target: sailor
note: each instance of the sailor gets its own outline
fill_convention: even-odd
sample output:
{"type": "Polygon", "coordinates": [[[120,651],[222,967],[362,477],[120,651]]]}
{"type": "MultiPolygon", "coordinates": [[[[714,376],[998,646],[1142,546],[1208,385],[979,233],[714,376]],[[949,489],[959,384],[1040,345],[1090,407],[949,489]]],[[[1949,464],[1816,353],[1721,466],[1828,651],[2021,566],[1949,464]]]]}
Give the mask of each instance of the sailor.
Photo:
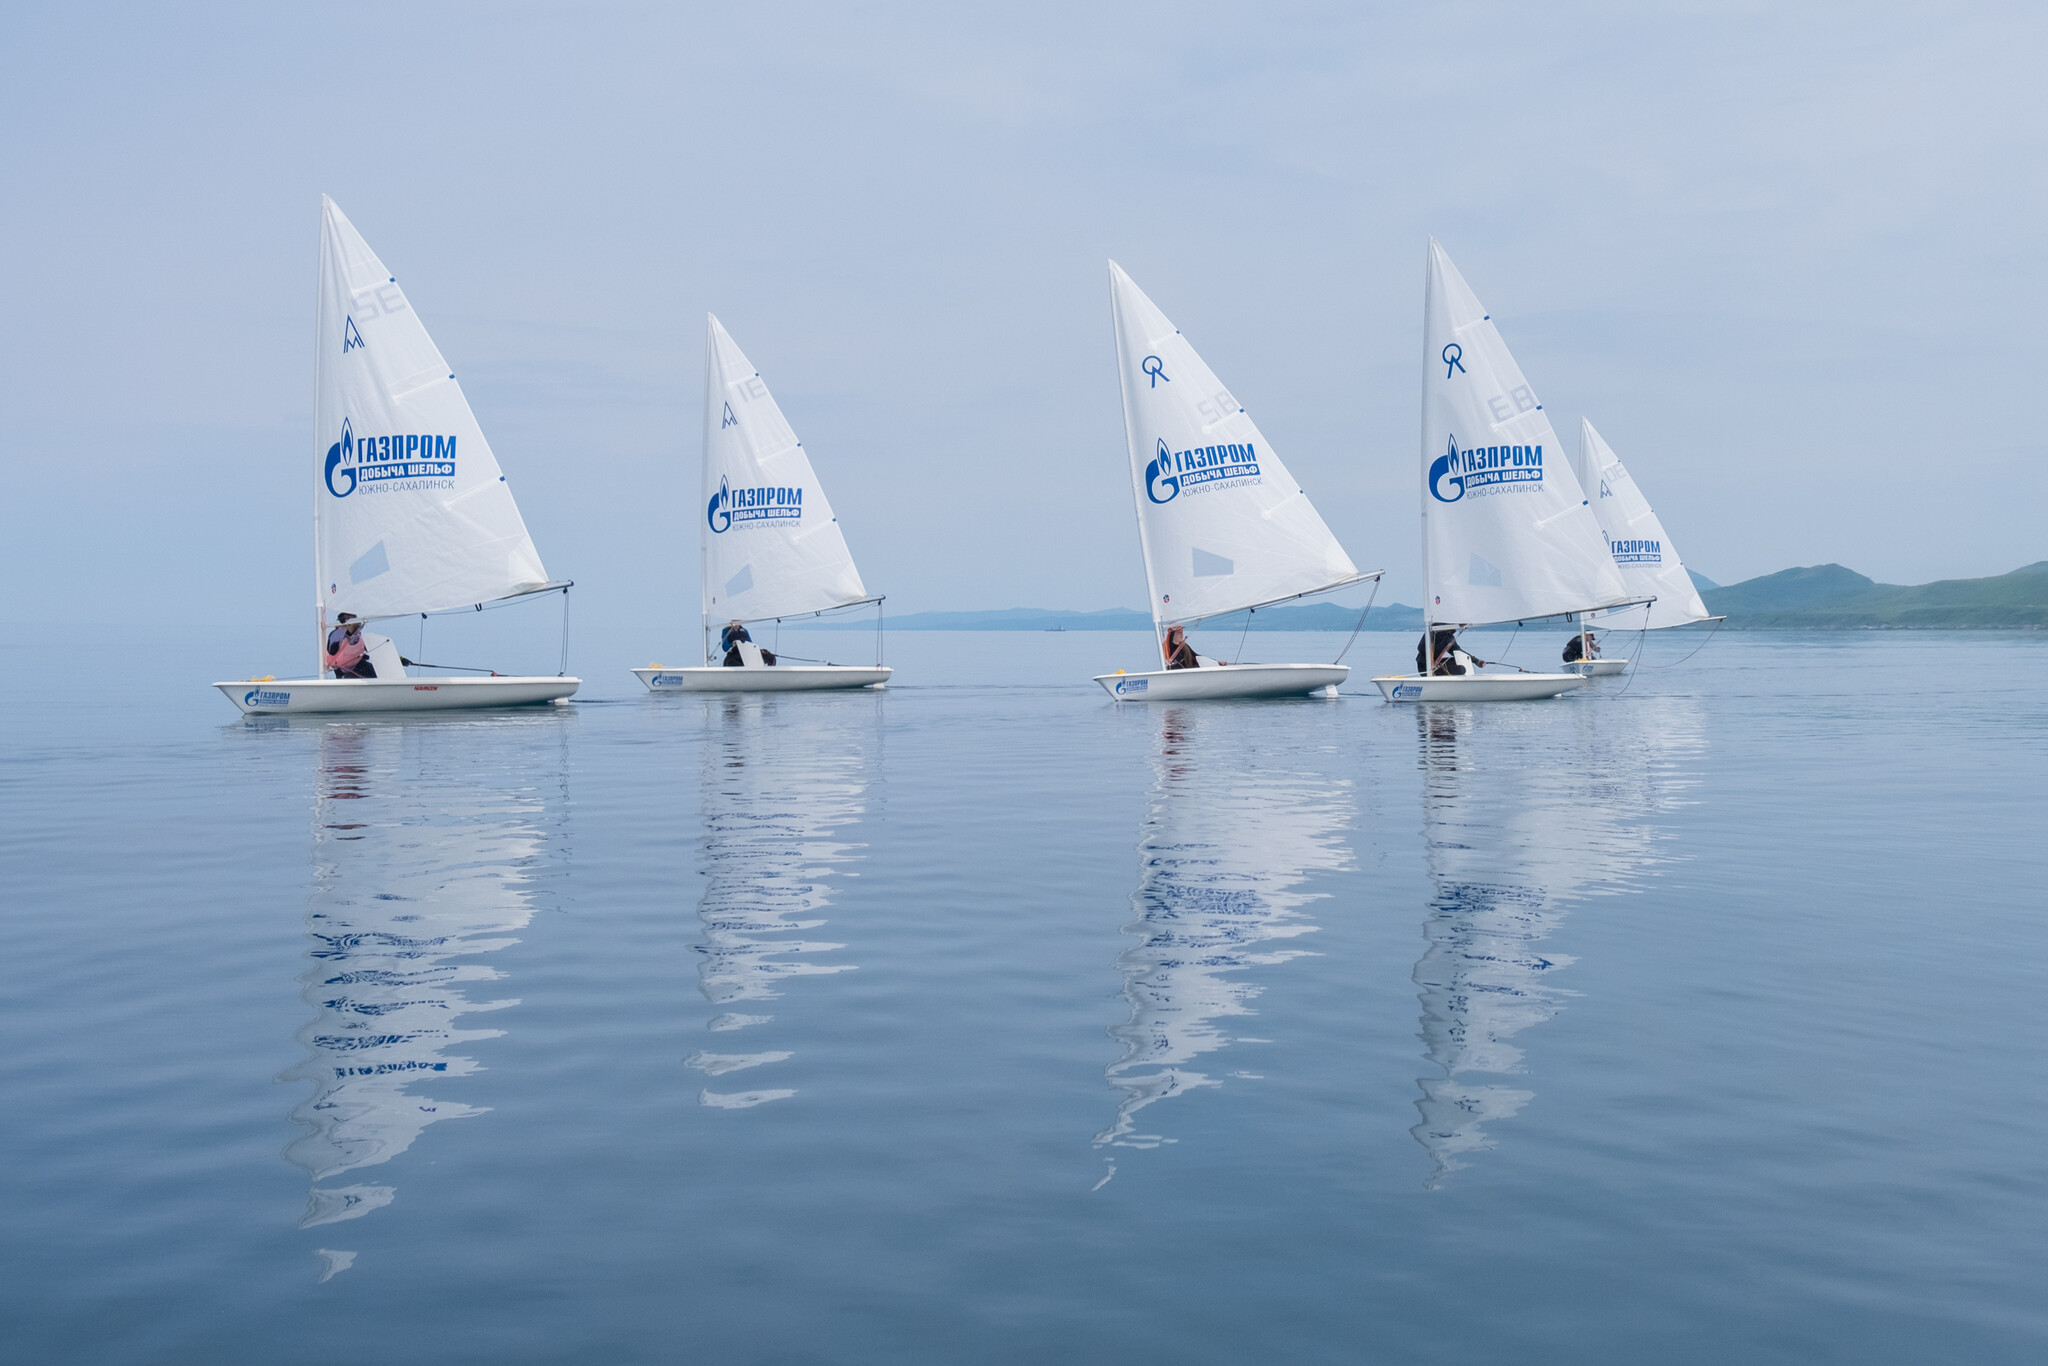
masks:
{"type": "Polygon", "coordinates": [[[1599,643],[1586,632],[1570,636],[1563,649],[1562,658],[1564,663],[1571,664],[1588,659],[1596,659],[1600,657],[1599,643]]]}
{"type": "MultiPolygon", "coordinates": [[[[1190,669],[1201,667],[1203,662],[1190,644],[1186,641],[1183,627],[1176,625],[1168,628],[1162,648],[1167,670],[1190,669]]],[[[1225,661],[1213,661],[1220,664],[1225,661]]]]}
{"type": "Polygon", "coordinates": [[[361,635],[362,622],[352,613],[340,612],[337,619],[338,623],[328,634],[326,648],[330,666],[337,678],[372,679],[377,677],[374,666],[368,656],[368,648],[361,635]]]}
{"type": "Polygon", "coordinates": [[[1417,671],[1437,675],[1463,675],[1489,663],[1470,654],[1457,644],[1455,630],[1446,628],[1437,630],[1418,640],[1416,659],[1417,671]],[[1431,649],[1433,643],[1434,657],[1430,667],[1425,665],[1425,652],[1431,649]]]}
{"type": "MultiPolygon", "coordinates": [[[[720,646],[725,652],[722,664],[728,667],[744,667],[749,663],[740,650],[741,643],[753,644],[751,636],[740,619],[731,619],[721,633],[720,646]]],[[[763,664],[771,666],[777,662],[773,652],[757,648],[757,652],[763,664]]]]}

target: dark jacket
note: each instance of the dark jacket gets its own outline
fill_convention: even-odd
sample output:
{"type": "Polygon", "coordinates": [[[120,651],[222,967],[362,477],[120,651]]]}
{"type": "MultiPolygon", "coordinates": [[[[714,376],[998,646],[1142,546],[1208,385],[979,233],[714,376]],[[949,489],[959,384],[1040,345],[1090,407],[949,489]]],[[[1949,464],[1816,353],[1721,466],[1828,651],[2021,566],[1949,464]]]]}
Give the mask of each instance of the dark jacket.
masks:
{"type": "MultiPolygon", "coordinates": [[[[1439,675],[1462,675],[1468,671],[1456,658],[1456,632],[1449,630],[1434,631],[1436,652],[1446,656],[1433,672],[1439,675]]],[[[1432,672],[1430,665],[1430,637],[1426,634],[1418,642],[1416,660],[1416,672],[1426,674],[1432,672]]]]}

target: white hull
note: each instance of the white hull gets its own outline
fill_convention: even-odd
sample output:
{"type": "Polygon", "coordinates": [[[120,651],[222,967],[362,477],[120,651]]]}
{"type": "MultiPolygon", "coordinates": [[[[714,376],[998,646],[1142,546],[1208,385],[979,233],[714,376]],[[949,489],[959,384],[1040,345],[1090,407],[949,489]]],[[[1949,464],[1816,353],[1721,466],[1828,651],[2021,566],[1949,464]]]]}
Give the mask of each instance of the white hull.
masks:
{"type": "Polygon", "coordinates": [[[1094,678],[1114,699],[1122,701],[1176,701],[1210,699],[1303,696],[1319,694],[1334,696],[1336,687],[1348,677],[1350,666],[1311,664],[1253,664],[1101,675],[1094,678]]]}
{"type": "Polygon", "coordinates": [[[772,666],[760,668],[712,666],[683,668],[640,667],[631,671],[653,692],[769,692],[839,690],[885,686],[893,671],[889,666],[772,666]]]}
{"type": "Polygon", "coordinates": [[[580,686],[579,678],[550,676],[512,676],[467,678],[313,679],[225,682],[213,684],[246,715],[292,715],[441,710],[512,706],[551,702],[572,696],[580,686]]]}
{"type": "Polygon", "coordinates": [[[1631,661],[1627,659],[1597,659],[1590,661],[1578,661],[1564,666],[1567,672],[1577,673],[1589,677],[1605,677],[1618,675],[1624,672],[1631,661]]]}
{"type": "Polygon", "coordinates": [[[1577,674],[1480,673],[1455,676],[1396,675],[1375,677],[1373,681],[1388,702],[1465,702],[1527,700],[1553,697],[1586,686],[1589,679],[1577,674]]]}

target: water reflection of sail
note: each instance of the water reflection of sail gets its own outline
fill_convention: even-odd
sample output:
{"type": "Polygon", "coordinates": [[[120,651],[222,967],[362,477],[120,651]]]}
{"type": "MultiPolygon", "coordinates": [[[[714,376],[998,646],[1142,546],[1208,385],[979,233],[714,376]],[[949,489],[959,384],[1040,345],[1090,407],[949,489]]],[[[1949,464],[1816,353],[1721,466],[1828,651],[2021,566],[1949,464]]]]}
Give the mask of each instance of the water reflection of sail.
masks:
{"type": "Polygon", "coordinates": [[[502,975],[476,959],[510,944],[535,911],[532,867],[546,847],[547,799],[534,774],[504,774],[496,785],[478,778],[473,744],[452,727],[331,724],[320,732],[320,780],[314,832],[314,886],[307,905],[311,965],[300,979],[315,1016],[298,1034],[310,1055],[281,1079],[312,1081],[315,1091],[291,1115],[310,1130],[285,1148],[286,1158],[307,1171],[312,1182],[303,1228],[355,1218],[392,1201],[391,1186],[322,1184],[351,1171],[382,1164],[404,1152],[430,1123],[482,1113],[477,1107],[422,1095],[413,1089],[476,1071],[476,1060],[447,1051],[502,1031],[458,1028],[462,1016],[517,1004],[516,1000],[471,1000],[467,989],[502,975]]]}
{"type": "MultiPolygon", "coordinates": [[[[1418,709],[1427,867],[1435,886],[1425,931],[1429,946],[1412,974],[1420,993],[1425,1054],[1443,1073],[1418,1080],[1420,1121],[1410,1131],[1432,1157],[1431,1187],[1465,1165],[1463,1155],[1493,1146],[1484,1126],[1514,1116],[1535,1094],[1524,1086],[1484,1079],[1522,1075],[1526,1069],[1517,1035],[1555,1016],[1572,993],[1553,977],[1575,960],[1542,947],[1575,900],[1629,891],[1659,859],[1657,815],[1679,802],[1691,755],[1701,745],[1699,716],[1691,698],[1648,698],[1576,705],[1566,726],[1526,731],[1527,714],[1435,704],[1418,709]]],[[[1543,720],[1563,721],[1551,706],[1543,720]]]]}
{"type": "MultiPolygon", "coordinates": [[[[853,965],[820,958],[845,946],[801,937],[826,923],[821,914],[833,897],[832,881],[862,846],[835,837],[860,819],[878,742],[874,700],[855,697],[785,698],[772,695],[730,695],[705,704],[713,730],[704,752],[705,890],[699,909],[704,933],[699,987],[719,1011],[707,1028],[722,1035],[769,1024],[774,1016],[732,1009],[778,998],[789,978],[847,972],[853,965]]],[[[697,1051],[686,1063],[713,1078],[785,1061],[792,1051],[770,1048],[751,1051],[697,1051]]],[[[726,1092],[700,1091],[702,1105],[743,1109],[796,1094],[791,1088],[768,1087],[726,1092]]]]}
{"type": "Polygon", "coordinates": [[[1160,736],[1153,797],[1139,845],[1141,876],[1126,934],[1135,940],[1118,958],[1131,1018],[1110,1030],[1124,1054],[1106,1070],[1110,1083],[1123,1093],[1113,1125],[1095,1137],[1096,1145],[1149,1148],[1173,1139],[1136,1130],[1137,1113],[1161,1099],[1220,1082],[1186,1065],[1235,1041],[1222,1022],[1249,1014],[1262,986],[1237,975],[1249,967],[1282,963],[1309,951],[1281,946],[1316,930],[1300,908],[1324,894],[1302,890],[1312,874],[1348,867],[1350,856],[1342,834],[1354,815],[1350,784],[1319,774],[1265,766],[1249,747],[1225,750],[1243,725],[1243,711],[1170,708],[1158,713],[1160,736]]]}

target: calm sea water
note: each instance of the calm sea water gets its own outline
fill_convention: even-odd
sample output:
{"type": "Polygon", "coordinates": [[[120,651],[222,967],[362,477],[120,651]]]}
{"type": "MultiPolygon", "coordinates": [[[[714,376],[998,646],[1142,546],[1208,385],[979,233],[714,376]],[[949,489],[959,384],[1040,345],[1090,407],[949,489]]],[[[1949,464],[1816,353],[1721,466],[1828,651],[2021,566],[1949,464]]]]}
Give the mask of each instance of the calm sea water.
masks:
{"type": "MultiPolygon", "coordinates": [[[[186,636],[145,673],[52,694],[43,652],[115,658],[135,642],[41,640],[8,656],[0,774],[0,1356],[20,1362],[1707,1362],[2038,1361],[2048,1357],[2043,1228],[2048,1226],[2047,641],[2029,636],[1723,634],[1693,660],[1549,703],[1417,709],[1368,699],[1176,706],[1111,705],[1086,675],[1144,659],[1143,640],[1099,634],[892,636],[899,683],[881,695],[652,699],[624,671],[644,645],[579,641],[586,700],[559,710],[384,721],[243,721],[204,683],[247,667],[235,642],[186,636]]],[[[1259,657],[1328,657],[1339,638],[1258,636],[1259,657]]],[[[1355,673],[1397,666],[1413,640],[1367,633],[1355,673]]],[[[1522,638],[1515,656],[1536,664],[1560,642],[1522,638]]],[[[1653,663],[1696,642],[1653,640],[1653,663]]]]}

